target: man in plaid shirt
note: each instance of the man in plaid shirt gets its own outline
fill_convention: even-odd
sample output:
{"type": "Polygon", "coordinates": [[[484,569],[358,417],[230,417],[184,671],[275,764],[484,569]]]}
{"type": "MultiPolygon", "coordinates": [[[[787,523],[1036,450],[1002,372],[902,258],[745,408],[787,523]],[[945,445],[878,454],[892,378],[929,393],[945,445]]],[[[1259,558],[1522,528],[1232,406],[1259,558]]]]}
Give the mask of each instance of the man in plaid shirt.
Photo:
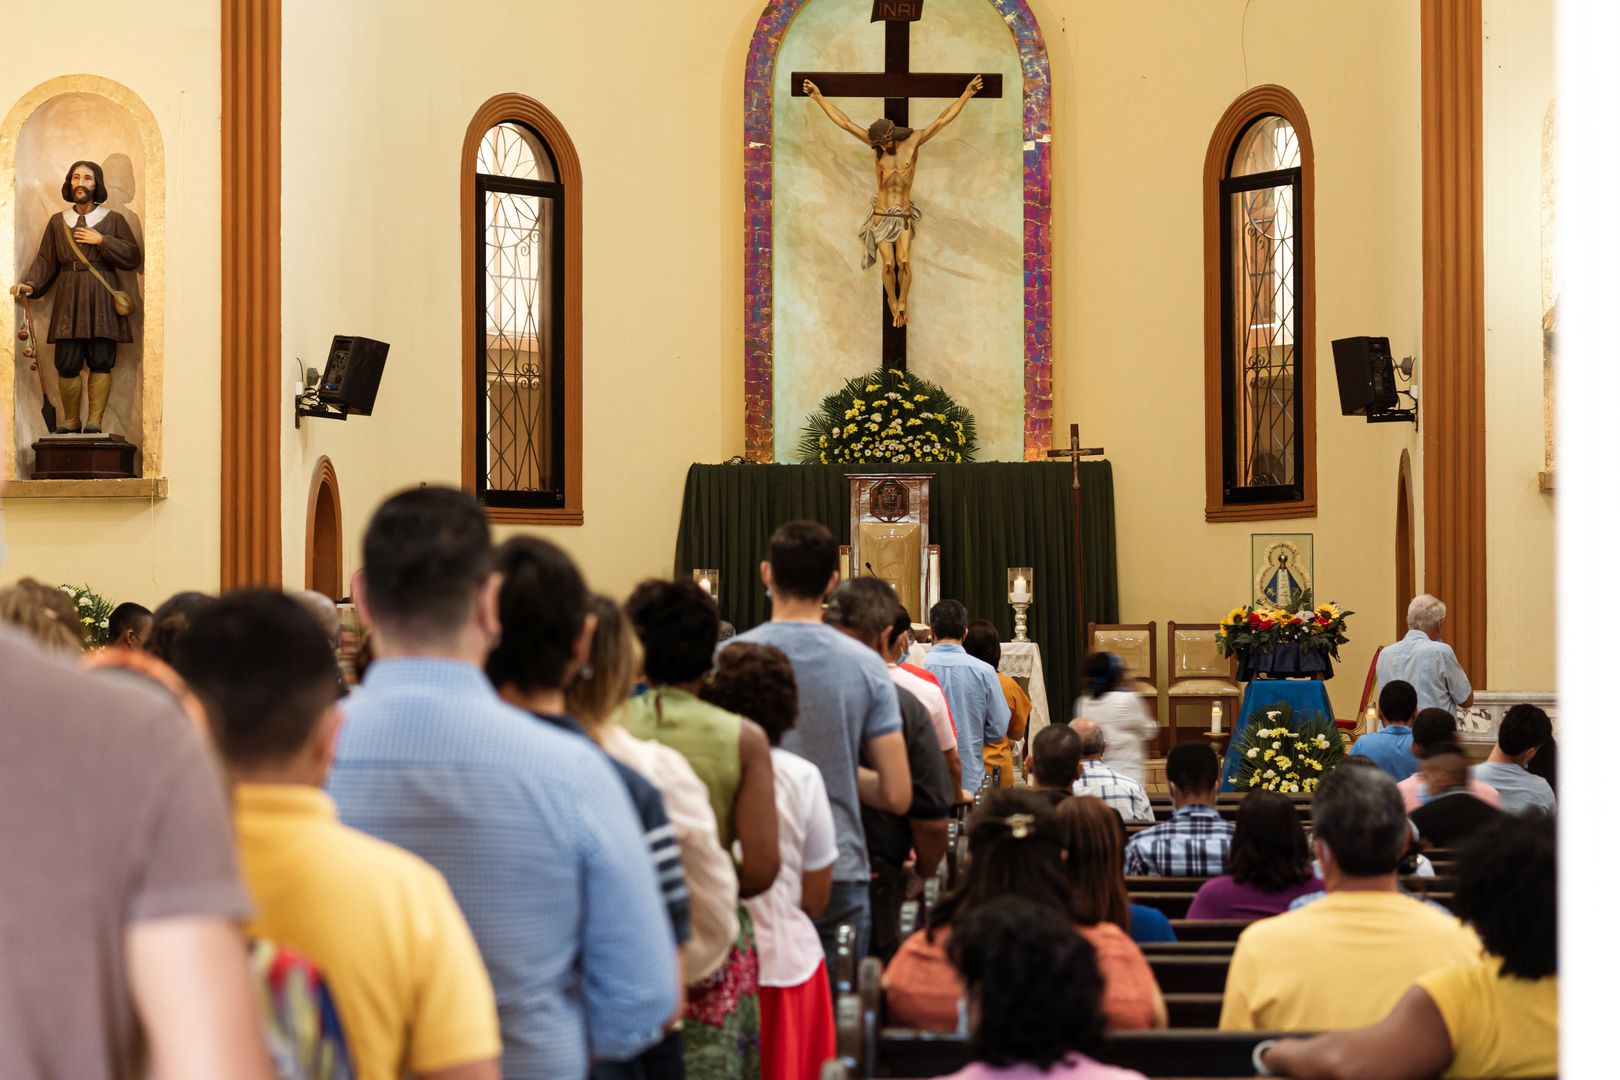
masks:
{"type": "Polygon", "coordinates": [[[1080,757],[1078,777],[1072,782],[1072,793],[1077,796],[1090,796],[1100,798],[1119,813],[1124,821],[1152,823],[1154,816],[1150,801],[1139,783],[1104,764],[1101,758],[1107,746],[1105,732],[1092,721],[1080,717],[1068,725],[1075,734],[1080,757]]]}
{"type": "Polygon", "coordinates": [[[1166,770],[1175,809],[1168,821],[1135,835],[1125,848],[1124,870],[1127,876],[1218,876],[1225,871],[1234,825],[1222,818],[1214,805],[1219,784],[1220,762],[1212,748],[1203,743],[1183,743],[1175,746],[1167,757],[1166,770]]]}

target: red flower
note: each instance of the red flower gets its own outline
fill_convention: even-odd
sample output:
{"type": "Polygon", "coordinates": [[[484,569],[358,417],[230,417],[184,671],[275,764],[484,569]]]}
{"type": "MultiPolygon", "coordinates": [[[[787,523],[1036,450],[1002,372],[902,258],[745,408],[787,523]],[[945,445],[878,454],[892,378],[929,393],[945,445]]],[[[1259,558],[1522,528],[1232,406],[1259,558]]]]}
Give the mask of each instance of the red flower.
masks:
{"type": "Polygon", "coordinates": [[[1265,621],[1256,613],[1251,612],[1247,618],[1247,622],[1250,627],[1258,627],[1265,621]]]}
{"type": "Polygon", "coordinates": [[[1259,621],[1258,628],[1262,631],[1273,629],[1275,625],[1273,621],[1266,619],[1262,619],[1259,621]]]}

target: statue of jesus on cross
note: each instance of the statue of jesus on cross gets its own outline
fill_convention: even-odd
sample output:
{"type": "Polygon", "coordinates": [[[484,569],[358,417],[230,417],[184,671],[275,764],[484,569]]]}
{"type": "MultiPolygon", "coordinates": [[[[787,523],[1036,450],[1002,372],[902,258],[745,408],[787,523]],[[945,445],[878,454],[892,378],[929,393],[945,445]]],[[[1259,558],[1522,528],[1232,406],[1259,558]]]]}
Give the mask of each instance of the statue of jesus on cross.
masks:
{"type": "Polygon", "coordinates": [[[835,124],[872,148],[876,161],[877,194],[873,198],[872,211],[859,233],[864,245],[862,270],[882,260],[884,285],[894,328],[905,327],[908,321],[907,302],[912,275],[910,257],[914,234],[922,214],[911,198],[918,149],[959,115],[968,101],[985,86],[982,76],[974,75],[962,93],[930,124],[919,131],[898,125],[892,120],[882,117],[863,130],[823,96],[813,81],[804,80],[803,92],[818,104],[835,124]]]}

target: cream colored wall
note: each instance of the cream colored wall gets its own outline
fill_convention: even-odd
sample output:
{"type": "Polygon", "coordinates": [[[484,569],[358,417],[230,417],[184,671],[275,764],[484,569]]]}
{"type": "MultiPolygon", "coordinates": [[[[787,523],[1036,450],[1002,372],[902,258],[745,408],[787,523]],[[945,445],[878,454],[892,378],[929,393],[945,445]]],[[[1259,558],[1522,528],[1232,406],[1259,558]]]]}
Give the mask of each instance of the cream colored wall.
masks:
{"type": "MultiPolygon", "coordinates": [[[[219,4],[210,0],[152,0],[116,17],[117,32],[66,37],[62,9],[34,5],[6,11],[7,61],[0,68],[0,113],[33,87],[63,74],[84,73],[106,77],[129,87],[154,112],[162,132],[168,190],[163,470],[171,484],[167,500],[5,500],[0,515],[6,546],[0,581],[30,574],[49,582],[87,582],[115,602],[128,599],[152,605],[181,588],[215,589],[219,573],[219,349],[220,269],[218,180],[220,164],[219,4]]],[[[0,178],[0,198],[13,198],[13,178],[0,178]]],[[[13,270],[0,267],[1,286],[10,287],[13,270]]]]}
{"type": "Polygon", "coordinates": [[[1539,475],[1545,467],[1543,426],[1542,249],[1542,124],[1555,92],[1553,5],[1512,0],[1484,0],[1484,113],[1487,471],[1487,579],[1490,625],[1488,662],[1493,690],[1552,690],[1556,688],[1556,648],[1552,598],[1555,586],[1555,497],[1540,490],[1539,475]]]}
{"type": "Polygon", "coordinates": [[[354,569],[363,522],[387,493],[421,481],[459,482],[461,401],[459,161],[466,128],[477,106],[499,92],[521,92],[543,103],[564,122],[578,150],[584,174],[585,525],[548,531],[581,559],[594,586],[621,594],[644,576],[669,573],[685,472],[691,462],[717,462],[742,450],[742,68],[759,5],[752,0],[696,3],[635,2],[609,19],[592,5],[466,3],[448,18],[444,4],[426,1],[326,3],[288,0],[284,7],[284,337],[290,398],[295,354],[319,368],[333,333],[359,333],[392,343],[375,417],[319,422],[284,439],[284,549],[289,581],[302,581],[308,480],[321,453],[332,457],[342,492],[347,570],[354,569]]]}
{"type": "Polygon", "coordinates": [[[1338,716],[1352,717],[1373,651],[1394,633],[1394,497],[1400,449],[1417,447],[1411,425],[1374,425],[1339,415],[1330,340],[1358,334],[1386,335],[1396,356],[1420,351],[1421,285],[1418,9],[1406,0],[1301,4],[1279,0],[1180,0],[1150,4],[1068,4],[1040,0],[1034,5],[1051,51],[1055,94],[1056,377],[1054,426],[1079,421],[1084,443],[1106,446],[1115,473],[1122,620],[1160,622],[1162,669],[1166,621],[1213,622],[1248,595],[1251,532],[1312,532],[1318,596],[1352,607],[1351,642],[1330,688],[1338,716]],[[1278,83],[1299,97],[1311,129],[1315,166],[1318,517],[1304,520],[1205,524],[1201,170],[1212,130],[1224,111],[1246,88],[1278,83]]]}

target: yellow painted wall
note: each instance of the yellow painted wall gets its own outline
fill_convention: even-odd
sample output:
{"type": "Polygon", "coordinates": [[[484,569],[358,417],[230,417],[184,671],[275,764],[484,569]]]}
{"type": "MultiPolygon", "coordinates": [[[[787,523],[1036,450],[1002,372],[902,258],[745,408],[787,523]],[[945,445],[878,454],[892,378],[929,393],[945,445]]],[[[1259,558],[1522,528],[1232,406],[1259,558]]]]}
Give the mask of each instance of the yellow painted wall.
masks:
{"type": "Polygon", "coordinates": [[[1487,583],[1490,609],[1489,664],[1492,689],[1555,690],[1555,622],[1553,618],[1555,522],[1554,496],[1541,491],[1538,476],[1545,467],[1543,427],[1542,148],[1543,121],[1555,93],[1553,5],[1512,0],[1484,0],[1484,108],[1487,472],[1487,583]]]}
{"type": "MultiPolygon", "coordinates": [[[[17,5],[6,10],[6,62],[0,66],[0,115],[31,88],[60,75],[83,73],[106,77],[131,88],[156,116],[163,138],[168,191],[163,466],[171,485],[167,500],[6,500],[0,510],[7,548],[0,580],[29,574],[50,582],[87,582],[115,602],[128,599],[152,605],[181,588],[216,589],[219,576],[219,473],[220,153],[219,4],[210,0],[150,0],[116,17],[116,31],[69,36],[62,8],[17,5]]],[[[16,272],[9,262],[0,268],[0,286],[10,288],[16,272]]],[[[13,177],[0,177],[0,198],[13,198],[13,177]]],[[[9,357],[11,341],[0,352],[9,357]]]]}

